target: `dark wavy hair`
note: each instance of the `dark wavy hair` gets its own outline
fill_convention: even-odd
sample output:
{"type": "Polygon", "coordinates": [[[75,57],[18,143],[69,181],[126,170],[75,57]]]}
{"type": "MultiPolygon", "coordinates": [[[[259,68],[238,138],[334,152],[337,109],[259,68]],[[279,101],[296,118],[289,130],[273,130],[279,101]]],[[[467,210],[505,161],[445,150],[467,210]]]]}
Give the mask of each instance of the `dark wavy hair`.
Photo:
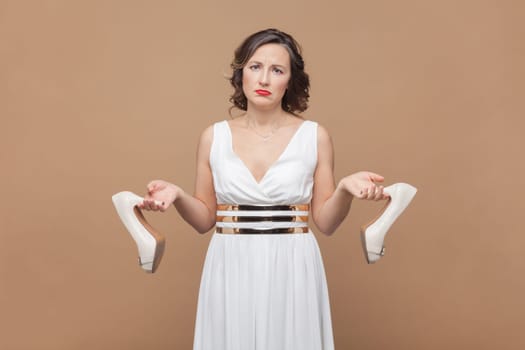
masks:
{"type": "Polygon", "coordinates": [[[229,80],[235,90],[230,98],[230,102],[234,105],[230,108],[230,112],[234,108],[247,111],[247,99],[243,91],[242,83],[243,75],[243,68],[258,48],[266,44],[274,43],[279,44],[286,48],[290,56],[291,74],[287,89],[282,100],[282,107],[285,111],[293,114],[305,111],[308,107],[309,90],[310,84],[308,75],[304,70],[304,62],[301,53],[301,48],[295,39],[290,35],[274,28],[260,31],[251,35],[243,41],[241,45],[235,50],[234,59],[231,65],[233,73],[229,80]]]}

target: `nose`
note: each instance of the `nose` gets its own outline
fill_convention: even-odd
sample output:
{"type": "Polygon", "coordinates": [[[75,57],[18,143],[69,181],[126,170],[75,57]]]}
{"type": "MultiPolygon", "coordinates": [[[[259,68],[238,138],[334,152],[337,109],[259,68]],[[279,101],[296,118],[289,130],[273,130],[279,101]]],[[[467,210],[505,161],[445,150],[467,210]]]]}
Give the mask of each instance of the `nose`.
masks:
{"type": "Polygon", "coordinates": [[[262,86],[268,86],[269,84],[270,75],[270,71],[267,69],[263,69],[262,71],[261,69],[261,74],[259,80],[259,84],[262,86]]]}

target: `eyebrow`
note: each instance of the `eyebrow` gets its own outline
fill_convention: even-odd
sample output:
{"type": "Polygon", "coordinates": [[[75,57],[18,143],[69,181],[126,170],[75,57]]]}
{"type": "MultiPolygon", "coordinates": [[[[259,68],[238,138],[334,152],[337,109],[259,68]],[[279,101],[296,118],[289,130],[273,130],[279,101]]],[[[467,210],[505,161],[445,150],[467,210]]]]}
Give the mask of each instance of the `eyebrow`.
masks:
{"type": "MultiPolygon", "coordinates": [[[[252,60],[251,60],[247,62],[247,64],[251,64],[255,63],[258,64],[263,65],[263,63],[258,61],[252,60]]],[[[286,69],[286,66],[278,64],[273,64],[270,66],[286,69]]]]}

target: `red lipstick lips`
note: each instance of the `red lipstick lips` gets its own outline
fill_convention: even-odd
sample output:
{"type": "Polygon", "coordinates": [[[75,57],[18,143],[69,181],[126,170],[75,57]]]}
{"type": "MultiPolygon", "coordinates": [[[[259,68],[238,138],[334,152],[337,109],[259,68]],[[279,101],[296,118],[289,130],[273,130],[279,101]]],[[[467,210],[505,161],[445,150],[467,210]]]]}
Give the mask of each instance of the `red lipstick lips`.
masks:
{"type": "Polygon", "coordinates": [[[255,91],[258,95],[264,96],[268,96],[271,95],[271,92],[266,90],[260,89],[259,89],[255,91]]]}

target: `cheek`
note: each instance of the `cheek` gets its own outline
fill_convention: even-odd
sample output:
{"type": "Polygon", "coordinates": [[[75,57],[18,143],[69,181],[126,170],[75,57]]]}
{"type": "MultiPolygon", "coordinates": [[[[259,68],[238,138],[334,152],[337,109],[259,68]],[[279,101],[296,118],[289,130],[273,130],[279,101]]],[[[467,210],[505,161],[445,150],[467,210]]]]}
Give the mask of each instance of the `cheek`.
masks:
{"type": "Polygon", "coordinates": [[[243,91],[246,96],[247,94],[247,88],[251,85],[250,83],[250,79],[249,75],[247,75],[244,71],[241,79],[242,83],[242,91],[243,91]]]}
{"type": "Polygon", "coordinates": [[[278,86],[279,90],[280,90],[284,93],[288,87],[289,79],[290,78],[286,78],[281,81],[279,81],[278,86]]]}
{"type": "Polygon", "coordinates": [[[253,74],[249,74],[253,72],[251,72],[248,70],[243,70],[242,81],[243,87],[246,85],[250,85],[253,81],[253,74]]]}

